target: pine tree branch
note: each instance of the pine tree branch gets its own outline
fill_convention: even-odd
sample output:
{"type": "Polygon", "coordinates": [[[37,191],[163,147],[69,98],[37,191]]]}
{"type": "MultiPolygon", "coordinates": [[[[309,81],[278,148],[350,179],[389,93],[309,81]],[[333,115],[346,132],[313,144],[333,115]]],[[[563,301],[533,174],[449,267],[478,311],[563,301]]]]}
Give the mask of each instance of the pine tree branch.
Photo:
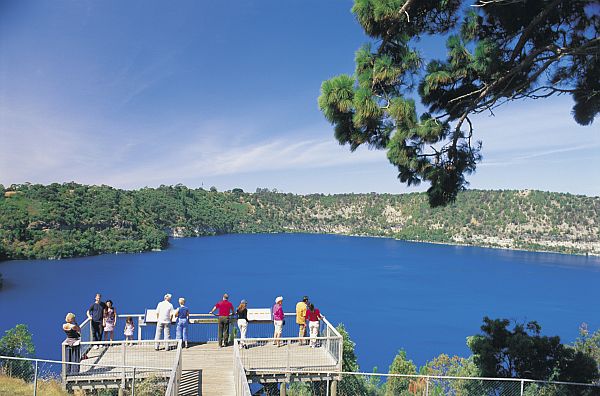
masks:
{"type": "Polygon", "coordinates": [[[554,0],[541,12],[533,19],[525,30],[521,35],[511,55],[510,62],[514,61],[525,45],[528,40],[530,35],[535,27],[563,0],[554,0]]]}
{"type": "Polygon", "coordinates": [[[399,11],[400,14],[405,14],[407,17],[407,21],[410,22],[410,17],[408,13],[408,10],[411,6],[413,2],[413,0],[406,0],[406,1],[403,5],[399,11]]]}

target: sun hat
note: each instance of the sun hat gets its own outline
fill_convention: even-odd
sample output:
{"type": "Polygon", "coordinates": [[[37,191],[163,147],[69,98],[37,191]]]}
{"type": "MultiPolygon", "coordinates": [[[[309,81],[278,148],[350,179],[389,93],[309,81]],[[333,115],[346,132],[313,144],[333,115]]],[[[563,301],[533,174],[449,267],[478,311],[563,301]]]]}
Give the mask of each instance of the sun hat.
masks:
{"type": "Polygon", "coordinates": [[[278,296],[275,300],[276,303],[280,302],[278,301],[283,301],[283,297],[282,296],[278,296]]]}

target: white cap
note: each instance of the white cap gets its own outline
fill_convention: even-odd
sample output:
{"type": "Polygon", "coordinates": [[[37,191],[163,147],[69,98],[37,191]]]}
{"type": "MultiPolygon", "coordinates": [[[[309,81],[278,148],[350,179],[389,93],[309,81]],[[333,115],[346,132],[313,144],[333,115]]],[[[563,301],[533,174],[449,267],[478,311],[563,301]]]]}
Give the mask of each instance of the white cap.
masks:
{"type": "Polygon", "coordinates": [[[283,297],[282,296],[278,296],[275,300],[276,304],[277,303],[281,301],[283,301],[283,297]]]}

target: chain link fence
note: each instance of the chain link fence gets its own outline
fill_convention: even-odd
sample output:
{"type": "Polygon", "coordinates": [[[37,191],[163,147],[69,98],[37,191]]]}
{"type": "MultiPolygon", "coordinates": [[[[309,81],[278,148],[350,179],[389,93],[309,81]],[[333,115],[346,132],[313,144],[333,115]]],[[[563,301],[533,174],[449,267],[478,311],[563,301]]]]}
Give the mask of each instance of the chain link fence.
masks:
{"type": "MultiPolygon", "coordinates": [[[[537,381],[525,379],[477,378],[391,374],[342,372],[344,373],[313,373],[322,375],[329,374],[336,380],[304,382],[300,378],[287,384],[267,383],[262,384],[262,389],[255,391],[254,395],[280,395],[282,385],[287,388],[286,396],[328,396],[334,394],[338,396],[600,396],[600,384],[587,384],[544,381],[537,381]]],[[[288,371],[290,378],[294,378],[295,371],[288,371]]]]}
{"type": "Polygon", "coordinates": [[[5,357],[0,357],[0,396],[64,396],[68,395],[87,396],[107,396],[118,395],[121,387],[123,396],[146,396],[165,395],[172,370],[144,367],[120,366],[114,366],[85,363],[64,363],[59,361],[5,357]],[[107,378],[106,373],[117,371],[122,375],[119,381],[107,378]],[[70,375],[69,380],[65,382],[62,377],[63,370],[72,373],[81,373],[80,376],[70,375]],[[102,386],[106,389],[97,389],[102,386]]]}

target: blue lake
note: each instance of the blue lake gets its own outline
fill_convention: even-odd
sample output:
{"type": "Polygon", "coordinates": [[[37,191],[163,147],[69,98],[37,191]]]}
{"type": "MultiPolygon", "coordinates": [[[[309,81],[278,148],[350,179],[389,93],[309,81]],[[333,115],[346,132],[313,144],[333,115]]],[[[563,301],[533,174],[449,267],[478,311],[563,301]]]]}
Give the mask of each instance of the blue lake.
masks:
{"type": "MultiPolygon", "coordinates": [[[[411,359],[420,365],[441,353],[468,356],[465,338],[478,332],[484,316],[511,318],[519,321],[538,320],[545,335],[558,335],[567,343],[577,338],[579,325],[586,321],[592,330],[600,328],[598,305],[600,297],[600,258],[404,242],[389,239],[297,234],[233,235],[172,240],[170,248],[162,252],[102,256],[54,261],[12,261],[0,263],[0,270],[5,280],[5,288],[0,293],[0,332],[20,323],[26,323],[34,335],[38,357],[60,359],[60,342],[65,338],[61,328],[65,314],[73,310],[81,323],[96,291],[114,301],[119,313],[143,313],[145,308],[154,307],[166,292],[187,297],[192,312],[207,313],[226,290],[236,305],[242,297],[248,300],[250,307],[271,307],[276,296],[283,295],[285,312],[292,312],[297,300],[306,293],[333,324],[344,323],[356,344],[361,368],[368,371],[377,365],[380,371],[386,371],[397,351],[403,347],[411,359]]],[[[115,334],[123,336],[120,324],[115,334]]]]}

